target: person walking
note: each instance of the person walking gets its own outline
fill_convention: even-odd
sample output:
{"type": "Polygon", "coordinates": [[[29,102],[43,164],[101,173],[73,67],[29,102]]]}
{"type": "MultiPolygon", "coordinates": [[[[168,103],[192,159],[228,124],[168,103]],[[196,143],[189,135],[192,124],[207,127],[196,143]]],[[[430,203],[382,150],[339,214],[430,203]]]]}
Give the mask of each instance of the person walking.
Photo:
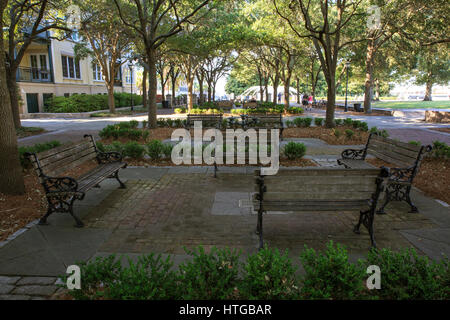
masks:
{"type": "Polygon", "coordinates": [[[309,109],[308,108],[308,96],[307,94],[303,94],[302,100],[302,104],[305,110],[309,109]]]}
{"type": "Polygon", "coordinates": [[[311,111],[312,109],[313,97],[311,94],[308,99],[308,104],[310,108],[311,111]]]}

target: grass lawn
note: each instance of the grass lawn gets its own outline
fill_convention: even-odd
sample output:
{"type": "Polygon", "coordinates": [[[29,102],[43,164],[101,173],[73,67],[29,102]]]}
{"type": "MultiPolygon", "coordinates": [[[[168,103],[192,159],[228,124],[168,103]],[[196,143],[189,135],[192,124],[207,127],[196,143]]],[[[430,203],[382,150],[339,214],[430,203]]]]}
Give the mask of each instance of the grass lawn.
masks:
{"type": "Polygon", "coordinates": [[[381,101],[379,102],[375,102],[371,105],[376,108],[380,108],[403,109],[419,109],[432,108],[441,109],[450,108],[450,101],[409,101],[389,102],[385,102],[381,101]]]}

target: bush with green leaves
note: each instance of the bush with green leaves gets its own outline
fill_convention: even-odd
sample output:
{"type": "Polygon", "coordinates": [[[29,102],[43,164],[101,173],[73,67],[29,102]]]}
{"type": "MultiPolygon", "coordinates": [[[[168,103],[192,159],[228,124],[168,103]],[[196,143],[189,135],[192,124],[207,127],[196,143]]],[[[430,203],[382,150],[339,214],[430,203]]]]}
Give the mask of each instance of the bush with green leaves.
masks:
{"type": "Polygon", "coordinates": [[[290,120],[286,120],[285,123],[286,127],[289,128],[293,127],[294,126],[294,122],[290,120]]]}
{"type": "Polygon", "coordinates": [[[239,288],[241,298],[248,299],[261,299],[265,300],[286,299],[295,299],[298,295],[298,288],[296,282],[296,278],[295,274],[296,270],[292,264],[287,251],[283,255],[276,249],[271,249],[266,246],[254,255],[248,255],[247,262],[244,266],[244,273],[242,281],[239,288]]]}
{"type": "Polygon", "coordinates": [[[301,114],[305,111],[300,107],[291,107],[286,111],[290,114],[301,114]]]}
{"type": "Polygon", "coordinates": [[[145,150],[144,146],[135,141],[131,141],[133,142],[128,142],[124,144],[123,149],[123,153],[125,157],[129,157],[131,158],[138,159],[142,158],[145,152],[145,150]]]}
{"type": "Polygon", "coordinates": [[[360,298],[366,290],[364,281],[367,277],[365,271],[364,265],[361,260],[356,264],[349,263],[348,258],[348,254],[345,248],[338,244],[335,247],[330,240],[324,253],[317,253],[314,249],[305,247],[300,256],[300,259],[305,272],[301,279],[302,285],[300,291],[300,295],[302,299],[355,299],[360,298]]]}
{"type": "Polygon", "coordinates": [[[414,248],[406,248],[397,253],[387,249],[383,249],[369,252],[367,262],[370,265],[376,265],[380,267],[382,278],[380,290],[374,290],[370,293],[378,298],[385,299],[413,300],[420,299],[450,299],[450,277],[449,260],[445,257],[439,263],[431,260],[424,256],[419,256],[414,248]]]}
{"type": "Polygon", "coordinates": [[[129,123],[130,123],[130,127],[133,129],[134,129],[138,128],[139,124],[140,123],[136,120],[130,120],[129,123]]]}
{"type": "Polygon", "coordinates": [[[304,118],[295,118],[293,121],[294,125],[297,127],[310,127],[313,120],[312,118],[308,117],[304,118]]]}
{"type": "Polygon", "coordinates": [[[446,159],[450,158],[450,145],[449,147],[446,143],[435,140],[433,143],[432,155],[437,158],[441,158],[446,159]]]}
{"type": "Polygon", "coordinates": [[[360,127],[361,121],[359,120],[353,120],[352,123],[353,128],[357,129],[358,128],[360,127]]]}
{"type": "Polygon", "coordinates": [[[350,139],[354,136],[354,131],[350,130],[351,129],[346,129],[345,132],[347,138],[350,139]]]}
{"type": "Polygon", "coordinates": [[[36,144],[32,146],[20,146],[18,149],[20,162],[22,166],[22,167],[27,168],[30,164],[29,160],[26,156],[25,158],[25,153],[38,153],[46,151],[57,147],[61,145],[60,141],[55,140],[47,142],[36,144]]]}
{"type": "Polygon", "coordinates": [[[144,141],[146,141],[150,133],[150,131],[146,129],[145,128],[142,132],[142,137],[144,141]]]}
{"type": "Polygon", "coordinates": [[[341,126],[343,123],[343,119],[335,119],[335,122],[336,126],[341,126]]]}
{"type": "Polygon", "coordinates": [[[347,118],[343,120],[344,125],[349,126],[351,126],[353,122],[353,120],[351,118],[347,118]]]}
{"type": "Polygon", "coordinates": [[[333,133],[335,137],[339,139],[341,137],[342,133],[341,131],[337,129],[333,129],[333,133]]]}
{"type": "Polygon", "coordinates": [[[162,149],[162,153],[165,159],[170,159],[171,157],[172,151],[174,146],[172,144],[168,143],[164,143],[162,149]]]}
{"type": "Polygon", "coordinates": [[[284,147],[283,151],[285,156],[290,160],[301,159],[306,153],[306,146],[302,143],[297,143],[292,141],[288,143],[284,147]]]}
{"type": "Polygon", "coordinates": [[[128,137],[132,140],[136,140],[136,141],[142,138],[143,132],[143,131],[136,129],[132,129],[128,130],[128,137]]]}
{"type": "Polygon", "coordinates": [[[303,125],[306,127],[310,127],[312,123],[313,119],[314,118],[307,117],[306,118],[302,118],[304,119],[303,121],[303,125]]]}
{"type": "Polygon", "coordinates": [[[363,131],[366,132],[370,131],[369,130],[367,122],[360,122],[359,126],[358,128],[363,131]]]}
{"type": "Polygon", "coordinates": [[[324,118],[314,118],[314,122],[316,126],[322,126],[323,122],[324,122],[324,118]]]}
{"type": "Polygon", "coordinates": [[[175,108],[174,111],[176,114],[186,113],[187,109],[185,108],[175,108]]]}
{"type": "Polygon", "coordinates": [[[147,128],[148,122],[147,120],[143,120],[142,122],[142,126],[144,129],[147,128]]]}
{"type": "Polygon", "coordinates": [[[151,140],[147,145],[147,153],[150,157],[153,160],[157,160],[161,159],[161,155],[163,154],[163,144],[161,141],[157,140],[151,140]]]}
{"type": "Polygon", "coordinates": [[[374,134],[378,132],[378,128],[375,126],[374,126],[370,128],[369,133],[374,134]]]}
{"type": "Polygon", "coordinates": [[[219,299],[229,299],[233,298],[238,281],[238,277],[240,266],[239,258],[240,252],[226,248],[220,250],[213,246],[208,254],[203,247],[199,247],[193,250],[189,250],[185,249],[186,253],[192,256],[192,261],[188,260],[179,266],[180,274],[180,282],[184,285],[180,286],[182,299],[194,300],[219,299]]]}
{"type": "Polygon", "coordinates": [[[422,144],[418,141],[412,140],[408,142],[408,144],[415,145],[415,146],[419,146],[422,144]]]}
{"type": "MultiPolygon", "coordinates": [[[[86,112],[102,110],[109,110],[108,101],[108,95],[88,94],[74,94],[68,97],[60,96],[56,96],[49,99],[46,104],[45,109],[46,112],[59,113],[71,113],[86,112]]],[[[123,107],[131,106],[131,93],[120,93],[116,92],[114,95],[116,108],[123,107]]],[[[142,97],[133,93],[133,99],[134,105],[138,105],[142,103],[142,97]]]]}

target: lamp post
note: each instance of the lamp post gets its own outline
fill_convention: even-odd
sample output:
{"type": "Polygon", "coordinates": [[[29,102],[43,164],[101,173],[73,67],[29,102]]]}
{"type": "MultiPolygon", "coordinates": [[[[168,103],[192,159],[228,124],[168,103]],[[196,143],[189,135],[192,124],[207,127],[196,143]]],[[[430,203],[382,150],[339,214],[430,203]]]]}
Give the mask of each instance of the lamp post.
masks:
{"type": "Polygon", "coordinates": [[[345,64],[346,72],[346,84],[345,99],[345,103],[344,112],[347,112],[348,110],[347,99],[348,83],[348,71],[350,64],[349,60],[348,62],[347,60],[345,64]]]}
{"type": "Polygon", "coordinates": [[[130,75],[131,91],[131,110],[133,113],[134,109],[133,92],[133,63],[130,61],[128,64],[128,66],[130,71],[130,75]]]}

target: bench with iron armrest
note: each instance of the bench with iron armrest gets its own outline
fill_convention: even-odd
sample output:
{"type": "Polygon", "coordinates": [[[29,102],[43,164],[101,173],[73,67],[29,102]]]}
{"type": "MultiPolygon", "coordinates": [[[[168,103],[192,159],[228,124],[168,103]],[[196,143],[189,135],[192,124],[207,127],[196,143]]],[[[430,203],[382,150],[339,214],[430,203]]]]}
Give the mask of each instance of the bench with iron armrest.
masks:
{"type": "Polygon", "coordinates": [[[385,200],[378,213],[382,214],[386,205],[391,201],[406,201],[411,207],[411,212],[418,212],[418,208],[413,203],[410,196],[413,181],[419,169],[420,164],[425,154],[433,149],[431,146],[421,146],[394,140],[372,133],[369,137],[364,149],[347,149],[343,151],[341,155],[342,159],[338,159],[338,164],[350,168],[372,168],[373,166],[365,161],[368,154],[399,167],[390,168],[390,176],[389,183],[386,189],[385,200]]]}
{"type": "Polygon", "coordinates": [[[259,248],[263,248],[263,212],[272,211],[305,212],[338,211],[347,211],[356,210],[360,211],[359,219],[353,231],[358,234],[361,223],[366,227],[369,233],[372,247],[376,247],[373,224],[376,207],[381,194],[385,187],[390,170],[385,168],[357,169],[323,168],[302,168],[300,169],[280,169],[276,175],[262,175],[260,170],[255,171],[255,193],[253,197],[254,208],[258,213],[256,232],[259,236],[259,248]]]}
{"type": "Polygon", "coordinates": [[[188,114],[187,117],[185,127],[187,129],[189,129],[193,127],[195,121],[199,121],[202,122],[202,127],[205,128],[209,127],[210,128],[215,128],[220,129],[222,125],[223,115],[221,114],[188,114]]]}
{"type": "Polygon", "coordinates": [[[250,116],[248,117],[255,120],[252,122],[249,121],[249,125],[244,127],[244,129],[248,129],[248,128],[253,126],[253,124],[259,128],[274,129],[279,129],[279,135],[281,139],[284,128],[282,114],[270,114],[266,115],[256,115],[250,116]]]}
{"type": "Polygon", "coordinates": [[[87,191],[94,187],[98,187],[99,183],[108,178],[115,178],[119,182],[121,189],[126,187],[119,178],[118,171],[122,168],[126,168],[127,164],[122,161],[122,155],[117,152],[100,152],[97,148],[94,139],[91,135],[85,135],[82,141],[64,145],[50,150],[39,153],[27,153],[26,155],[32,164],[39,178],[41,184],[43,185],[48,203],[48,209],[45,215],[40,219],[39,224],[47,224],[47,218],[54,212],[65,212],[70,214],[76,222],[76,227],[83,227],[83,222],[73,213],[73,204],[75,200],[83,200],[87,191]],[[93,159],[97,160],[98,166],[76,179],[72,177],[61,176],[61,174],[82,164],[93,159]]]}

